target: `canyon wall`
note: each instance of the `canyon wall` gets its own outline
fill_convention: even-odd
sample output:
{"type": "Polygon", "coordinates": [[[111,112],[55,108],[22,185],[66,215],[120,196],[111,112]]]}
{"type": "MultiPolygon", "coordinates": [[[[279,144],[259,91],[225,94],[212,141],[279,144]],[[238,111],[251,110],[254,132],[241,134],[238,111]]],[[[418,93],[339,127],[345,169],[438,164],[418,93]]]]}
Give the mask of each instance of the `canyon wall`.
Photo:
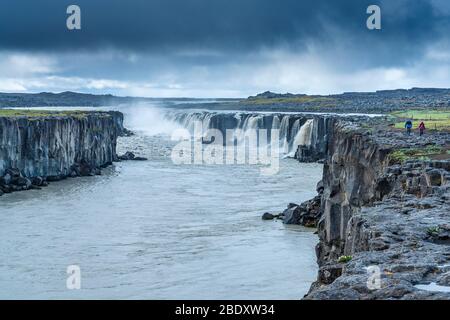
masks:
{"type": "Polygon", "coordinates": [[[363,130],[358,130],[356,125],[346,122],[337,122],[330,134],[327,158],[324,165],[323,182],[324,189],[321,203],[322,215],[318,224],[320,241],[317,251],[319,262],[336,259],[343,254],[348,222],[355,212],[359,211],[362,206],[372,203],[377,197],[377,182],[388,166],[390,148],[383,148],[373,142],[371,135],[363,130]]]}
{"type": "Polygon", "coordinates": [[[10,169],[18,169],[24,177],[45,177],[57,179],[72,175],[79,175],[84,168],[100,168],[112,163],[116,158],[116,140],[123,130],[123,115],[119,112],[88,112],[84,113],[64,113],[52,115],[51,113],[43,116],[10,116],[0,117],[0,178],[10,169]]]}
{"type": "Polygon", "coordinates": [[[403,148],[421,150],[434,145],[445,151],[450,147],[450,132],[434,133],[423,137],[405,136],[403,132],[389,130],[385,127],[380,130],[376,128],[364,129],[356,123],[340,121],[334,124],[329,136],[322,183],[323,187],[318,226],[319,243],[316,247],[319,270],[317,280],[311,287],[305,299],[450,299],[450,228],[449,222],[450,202],[450,160],[413,159],[405,161],[393,161],[392,152],[403,148]]]}

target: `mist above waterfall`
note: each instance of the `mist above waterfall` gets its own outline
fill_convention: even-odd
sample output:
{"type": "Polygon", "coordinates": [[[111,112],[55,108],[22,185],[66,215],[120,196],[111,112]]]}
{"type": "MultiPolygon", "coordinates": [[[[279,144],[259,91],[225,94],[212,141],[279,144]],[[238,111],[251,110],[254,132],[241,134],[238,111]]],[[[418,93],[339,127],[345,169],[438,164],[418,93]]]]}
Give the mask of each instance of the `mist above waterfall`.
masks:
{"type": "Polygon", "coordinates": [[[156,106],[146,104],[144,105],[136,105],[121,109],[125,115],[125,126],[133,130],[142,132],[147,135],[171,135],[175,130],[181,128],[181,124],[176,122],[165,116],[165,111],[156,106]]]}

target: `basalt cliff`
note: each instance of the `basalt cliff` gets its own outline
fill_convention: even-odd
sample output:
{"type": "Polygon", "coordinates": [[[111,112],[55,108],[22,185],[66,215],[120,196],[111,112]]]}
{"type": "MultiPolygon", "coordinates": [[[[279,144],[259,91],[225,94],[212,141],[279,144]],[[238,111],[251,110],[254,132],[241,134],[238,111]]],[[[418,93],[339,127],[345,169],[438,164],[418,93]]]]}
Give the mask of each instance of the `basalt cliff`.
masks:
{"type": "Polygon", "coordinates": [[[322,182],[320,186],[320,218],[317,223],[319,240],[316,250],[319,267],[318,278],[304,299],[450,299],[450,161],[446,159],[437,159],[422,157],[406,159],[403,155],[411,155],[416,151],[436,148],[448,154],[450,134],[443,132],[430,133],[424,137],[406,136],[401,132],[382,129],[378,130],[376,126],[368,130],[355,123],[337,121],[330,132],[322,182]]]}
{"type": "Polygon", "coordinates": [[[61,112],[40,114],[36,112],[28,114],[0,116],[0,194],[29,189],[46,185],[48,181],[58,180],[70,177],[100,174],[100,169],[109,165],[117,159],[116,150],[117,137],[124,132],[123,123],[123,115],[119,112],[61,112]]]}

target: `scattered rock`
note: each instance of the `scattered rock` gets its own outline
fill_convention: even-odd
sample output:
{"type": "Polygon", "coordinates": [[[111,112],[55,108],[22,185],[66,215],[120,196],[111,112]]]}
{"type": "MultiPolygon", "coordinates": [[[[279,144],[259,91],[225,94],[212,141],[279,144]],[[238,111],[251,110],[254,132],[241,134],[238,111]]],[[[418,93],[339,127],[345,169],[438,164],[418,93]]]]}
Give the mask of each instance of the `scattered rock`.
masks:
{"type": "Polygon", "coordinates": [[[149,159],[142,157],[135,156],[135,154],[129,151],[128,150],[126,153],[118,157],[119,160],[126,161],[132,160],[137,161],[144,161],[149,159]]]}
{"type": "Polygon", "coordinates": [[[272,214],[266,212],[266,214],[265,212],[262,216],[262,220],[273,220],[276,216],[272,214]]]}

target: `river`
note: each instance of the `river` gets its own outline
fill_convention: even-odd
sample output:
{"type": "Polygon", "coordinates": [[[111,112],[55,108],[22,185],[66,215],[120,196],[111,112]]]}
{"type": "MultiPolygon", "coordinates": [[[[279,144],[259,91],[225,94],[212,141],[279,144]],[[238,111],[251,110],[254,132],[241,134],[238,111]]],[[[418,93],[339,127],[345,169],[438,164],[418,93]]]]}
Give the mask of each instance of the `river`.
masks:
{"type": "Polygon", "coordinates": [[[101,176],[76,178],[52,183],[47,188],[0,196],[0,299],[299,299],[307,292],[317,273],[314,249],[317,239],[312,230],[296,226],[286,226],[280,221],[261,221],[263,212],[281,212],[289,202],[299,203],[315,196],[315,186],[322,173],[322,166],[318,164],[302,164],[293,159],[281,159],[279,174],[264,176],[256,165],[174,165],[169,156],[173,145],[166,132],[169,125],[154,117],[154,111],[141,109],[125,112],[126,125],[137,132],[136,136],[119,138],[118,153],[130,150],[150,159],[143,162],[120,162],[104,170],[101,176]],[[82,287],[78,290],[69,290],[66,286],[68,265],[77,265],[80,269],[82,287]]]}

